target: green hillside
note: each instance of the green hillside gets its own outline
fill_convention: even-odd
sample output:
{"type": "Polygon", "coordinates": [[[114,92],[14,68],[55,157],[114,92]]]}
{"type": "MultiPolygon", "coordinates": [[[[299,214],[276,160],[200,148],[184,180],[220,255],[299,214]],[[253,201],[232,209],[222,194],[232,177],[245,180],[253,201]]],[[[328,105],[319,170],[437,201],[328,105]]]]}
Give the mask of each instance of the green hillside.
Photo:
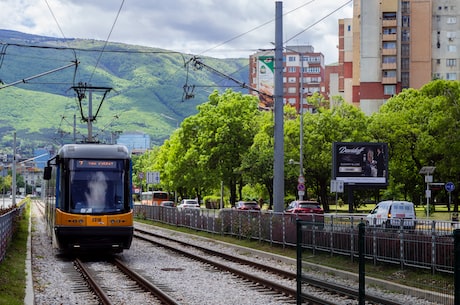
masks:
{"type": "MultiPolygon", "coordinates": [[[[87,133],[86,124],[81,118],[75,90],[71,88],[81,83],[97,87],[112,88],[105,98],[93,127],[98,140],[102,142],[108,142],[114,132],[142,131],[150,135],[154,145],[161,145],[164,141],[184,118],[196,113],[196,106],[206,101],[209,94],[216,89],[222,91],[229,87],[236,91],[248,92],[236,87],[235,83],[211,72],[207,69],[196,69],[189,63],[193,55],[175,53],[167,50],[122,44],[85,39],[61,39],[32,35],[0,29],[0,108],[0,151],[8,151],[12,146],[13,131],[16,131],[18,144],[23,153],[31,152],[33,148],[53,144],[57,145],[73,141],[75,116],[77,141],[83,140],[87,133]],[[10,84],[67,66],[73,62],[79,62],[78,67],[73,66],[10,86],[10,84]],[[184,87],[195,97],[190,99],[184,99],[184,87]]],[[[207,65],[242,82],[248,82],[248,59],[218,59],[205,57],[200,59],[207,65]]],[[[92,96],[94,115],[103,97],[103,91],[95,91],[92,96]]],[[[84,115],[88,114],[88,92],[82,102],[84,115]]]]}

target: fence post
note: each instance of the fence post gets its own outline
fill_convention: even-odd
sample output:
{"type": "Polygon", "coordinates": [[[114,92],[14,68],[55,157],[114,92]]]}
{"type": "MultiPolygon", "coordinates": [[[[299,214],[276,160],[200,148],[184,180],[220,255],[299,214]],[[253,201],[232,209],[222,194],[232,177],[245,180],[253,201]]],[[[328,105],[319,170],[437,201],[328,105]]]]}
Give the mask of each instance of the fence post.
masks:
{"type": "Polygon", "coordinates": [[[453,233],[454,237],[454,304],[456,305],[460,305],[460,229],[455,229],[453,233]]]}
{"type": "Polygon", "coordinates": [[[302,303],[301,292],[302,294],[302,232],[301,227],[302,229],[301,221],[297,220],[296,221],[296,246],[297,258],[296,262],[297,264],[296,281],[297,285],[296,294],[297,305],[301,305],[302,303]]]}
{"type": "Polygon", "coordinates": [[[364,305],[365,303],[365,224],[361,222],[358,226],[358,239],[359,261],[359,301],[358,299],[359,305],[364,305]]]}

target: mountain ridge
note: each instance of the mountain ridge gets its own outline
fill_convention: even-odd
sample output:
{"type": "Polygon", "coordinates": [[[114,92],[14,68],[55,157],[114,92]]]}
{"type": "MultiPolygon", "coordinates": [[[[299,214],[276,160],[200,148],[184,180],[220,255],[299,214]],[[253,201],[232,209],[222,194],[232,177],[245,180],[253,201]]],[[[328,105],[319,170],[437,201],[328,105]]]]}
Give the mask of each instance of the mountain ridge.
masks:
{"type": "MultiPolygon", "coordinates": [[[[86,124],[80,117],[79,103],[75,89],[87,86],[111,88],[104,98],[104,91],[93,93],[94,112],[99,106],[98,102],[104,100],[94,126],[98,139],[102,142],[111,139],[113,131],[140,131],[150,135],[153,145],[161,145],[184,118],[197,112],[196,107],[206,101],[212,90],[230,88],[247,93],[247,90],[239,88],[231,81],[204,69],[198,69],[192,65],[193,56],[163,49],[119,43],[107,43],[92,39],[68,38],[63,39],[0,29],[0,106],[4,111],[0,112],[0,150],[8,150],[12,143],[12,133],[16,131],[22,151],[30,151],[34,148],[50,145],[59,145],[71,141],[75,125],[79,141],[84,139],[86,124]],[[10,87],[2,88],[3,86],[61,68],[62,69],[10,87]],[[63,67],[77,61],[79,66],[63,67]],[[187,95],[193,95],[194,99],[186,99],[187,95]],[[78,119],[73,124],[73,115],[78,119]]],[[[219,71],[247,83],[248,75],[248,58],[222,59],[203,57],[202,61],[219,71]]],[[[85,114],[88,110],[88,101],[86,97],[82,102],[85,114]]]]}

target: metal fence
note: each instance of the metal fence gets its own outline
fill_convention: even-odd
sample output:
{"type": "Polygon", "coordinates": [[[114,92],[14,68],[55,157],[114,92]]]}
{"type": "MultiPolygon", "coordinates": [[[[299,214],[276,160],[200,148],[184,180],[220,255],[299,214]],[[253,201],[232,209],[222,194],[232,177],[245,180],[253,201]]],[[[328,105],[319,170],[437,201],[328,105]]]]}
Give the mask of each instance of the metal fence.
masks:
{"type": "MultiPolygon", "coordinates": [[[[303,247],[314,252],[320,251],[338,255],[345,255],[352,258],[358,255],[356,235],[358,228],[358,224],[365,221],[365,215],[352,215],[330,214],[320,215],[310,214],[300,215],[259,211],[244,211],[233,209],[223,209],[219,210],[207,209],[181,209],[167,207],[136,205],[134,210],[137,217],[153,220],[173,225],[224,235],[229,235],[239,238],[252,239],[285,246],[296,246],[296,222],[298,218],[310,224],[305,228],[302,239],[303,247]]],[[[433,272],[454,273],[453,240],[453,230],[460,227],[460,223],[452,222],[425,220],[417,220],[416,228],[412,229],[403,228],[402,223],[400,227],[386,228],[366,226],[365,249],[366,259],[373,262],[385,262],[399,265],[403,269],[407,266],[431,270],[433,272]]]]}
{"type": "Polygon", "coordinates": [[[5,213],[0,216],[0,262],[2,262],[6,254],[7,249],[12,239],[15,228],[15,221],[21,214],[23,210],[24,205],[21,205],[20,207],[12,209],[5,213]]]}

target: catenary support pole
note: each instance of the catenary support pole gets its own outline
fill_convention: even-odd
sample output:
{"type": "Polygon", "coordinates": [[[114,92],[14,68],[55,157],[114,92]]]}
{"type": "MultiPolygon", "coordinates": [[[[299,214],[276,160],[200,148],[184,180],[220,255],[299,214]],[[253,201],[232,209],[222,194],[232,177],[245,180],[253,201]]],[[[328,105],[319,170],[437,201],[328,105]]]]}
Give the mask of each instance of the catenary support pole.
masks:
{"type": "Polygon", "coordinates": [[[274,95],[274,164],[273,193],[273,208],[274,212],[283,212],[284,208],[284,125],[284,115],[283,110],[284,106],[283,97],[283,58],[282,15],[282,1],[276,1],[275,40],[275,57],[274,78],[275,82],[274,95]]]}

